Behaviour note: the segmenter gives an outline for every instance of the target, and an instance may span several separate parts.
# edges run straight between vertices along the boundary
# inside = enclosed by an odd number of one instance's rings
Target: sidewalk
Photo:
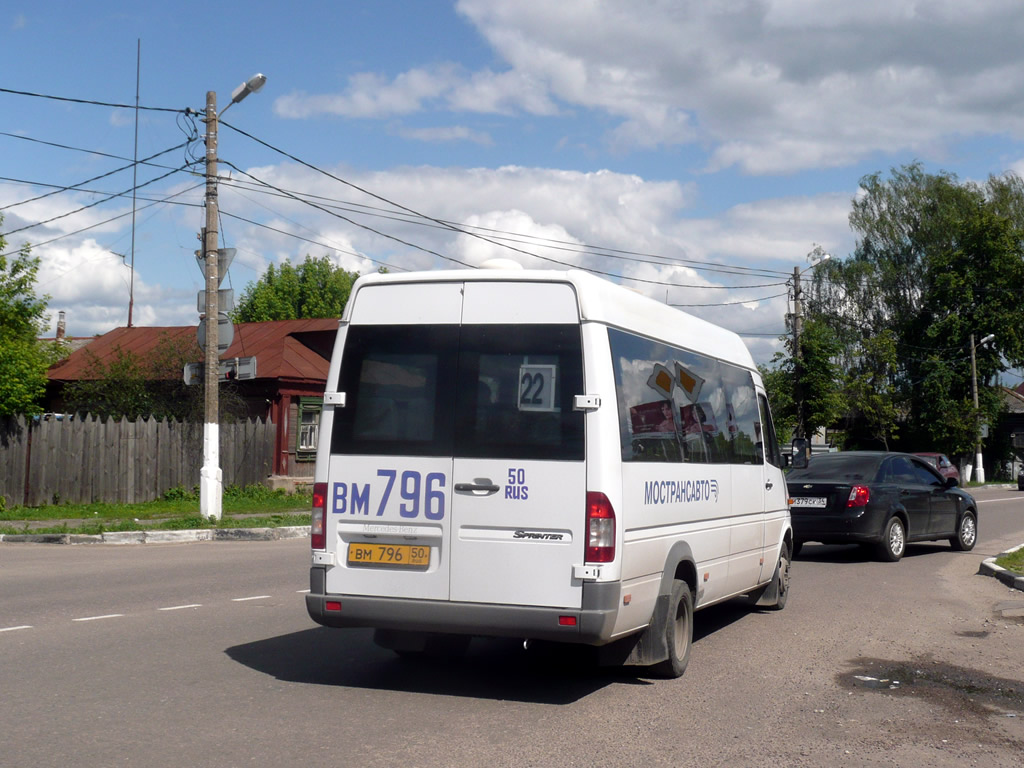
[[[231,528],[176,530],[146,530],[104,533],[95,535],[63,533],[17,534],[0,534],[0,543],[71,544],[123,544],[178,543],[201,541],[212,541],[241,540],[248,541],[308,538],[310,534],[310,526],[284,526],[261,528]],[[62,521],[48,521],[47,526],[60,525]],[[66,521],[70,526],[81,521]]]
[[[22,534],[0,534],[0,543],[77,544],[131,544],[235,540],[275,540],[308,537],[310,533],[310,526],[251,527],[188,529],[177,530],[169,529],[149,530],[145,526],[156,526],[175,517],[135,520],[144,530],[109,532],[98,534],[58,533],[32,533],[33,529],[63,527],[76,529],[94,521],[87,518],[23,521],[28,531]],[[241,513],[225,516],[232,520],[241,520],[258,517],[269,517],[267,513]],[[295,512],[307,512],[304,508]]]

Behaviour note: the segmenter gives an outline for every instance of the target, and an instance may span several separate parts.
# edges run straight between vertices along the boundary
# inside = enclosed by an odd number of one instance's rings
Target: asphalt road
[[[869,562],[858,549],[808,545],[794,565],[792,595],[784,612],[759,612],[735,602],[698,612],[690,668],[679,681],[652,680],[633,670],[599,670],[577,660],[579,654],[527,654],[517,642],[476,641],[460,662],[412,663],[373,646],[368,632],[320,629],[306,617],[303,599],[308,570],[308,541],[220,542],[136,546],[0,544],[0,766],[47,766],[467,766],[1019,766],[1024,749],[1024,595],[976,572],[982,559],[1024,542],[1024,492],[981,491],[980,541],[973,553],[953,553],[947,544],[911,545],[900,564]]]

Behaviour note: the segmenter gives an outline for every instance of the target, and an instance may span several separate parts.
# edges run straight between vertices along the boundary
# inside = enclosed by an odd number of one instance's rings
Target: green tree
[[[316,258],[309,256],[295,267],[286,259],[278,268],[271,264],[261,278],[246,287],[232,317],[233,322],[252,322],[295,319],[340,317],[349,297],[352,285],[358,276],[332,264],[327,256]]]
[[[898,413],[893,392],[893,382],[897,369],[897,352],[893,334],[888,330],[881,334],[863,340],[861,357],[847,374],[845,383],[847,400],[850,410],[847,424],[849,428],[854,418],[859,419],[866,435],[879,442],[884,450],[890,450],[890,441],[898,434]]]
[[[47,379],[45,370],[57,357],[56,349],[51,345],[42,344],[36,339],[44,330],[43,318],[49,297],[39,297],[34,293],[40,259],[32,256],[27,245],[14,254],[5,254],[6,243],[0,236],[0,416],[27,415],[41,412]]]
[[[772,408],[776,429],[782,442],[786,442],[795,435],[802,406],[804,423],[809,435],[823,428],[834,426],[844,414],[847,407],[843,389],[843,376],[837,362],[840,345],[837,336],[827,324],[811,318],[804,324],[801,339],[801,356],[794,355],[794,338],[786,336],[783,340],[787,351],[776,353],[770,366],[762,367],[761,373]]]
[[[886,443],[899,430],[899,440],[910,449],[932,448],[960,456],[971,452],[979,416],[970,400],[970,335],[996,334],[995,344],[978,350],[981,416],[994,421],[1001,405],[997,390],[982,386],[1005,367],[1018,367],[1024,360],[1024,183],[1014,175],[990,178],[986,184],[963,183],[949,173],[928,174],[915,164],[892,170],[888,179],[874,173],[861,181],[862,193],[854,202],[849,222],[860,239],[850,259],[830,261],[815,271],[806,304],[808,315],[831,325],[841,343],[839,357],[843,370],[848,371],[851,407],[868,423],[872,439]]]

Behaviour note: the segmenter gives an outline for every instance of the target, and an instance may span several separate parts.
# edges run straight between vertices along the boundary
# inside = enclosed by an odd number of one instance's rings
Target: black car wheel
[[[953,549],[959,551],[968,551],[974,548],[977,536],[977,522],[975,514],[970,511],[966,511],[962,516],[958,526],[957,535],[951,538],[950,542]]]
[[[879,556],[883,561],[894,562],[899,561],[904,554],[906,542],[905,529],[900,518],[893,516],[888,521],[883,530],[882,539],[878,547]]]

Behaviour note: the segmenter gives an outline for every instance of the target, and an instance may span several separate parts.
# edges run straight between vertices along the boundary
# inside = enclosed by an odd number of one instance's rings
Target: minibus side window
[[[780,449],[777,440],[769,408],[767,398],[762,394],[758,394],[758,400],[761,422],[757,425],[759,434],[758,441],[763,443],[763,452],[768,463],[778,468],[782,468],[783,463]]]
[[[763,462],[759,448],[757,404],[752,376],[749,371],[696,353],[615,329],[608,329],[613,360],[623,461],[759,464]]]

